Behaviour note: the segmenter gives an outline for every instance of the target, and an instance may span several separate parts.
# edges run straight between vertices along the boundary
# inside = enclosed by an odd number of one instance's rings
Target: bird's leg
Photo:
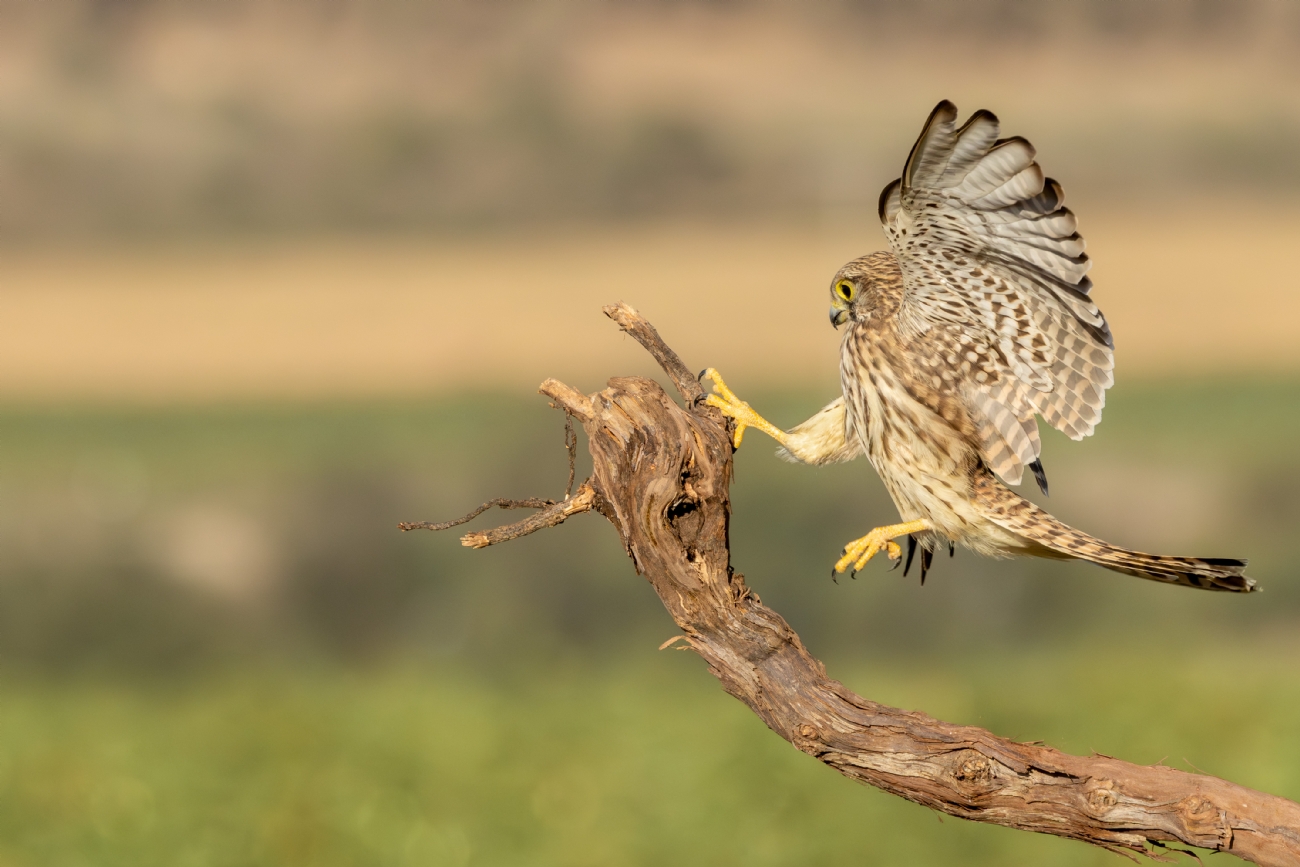
[[[847,544],[841,557],[834,567],[836,573],[843,573],[852,565],[853,572],[861,570],[870,559],[881,550],[885,550],[890,560],[898,560],[902,554],[900,546],[892,540],[900,536],[934,529],[928,521],[922,519],[909,522],[875,528],[866,535]]]
[[[707,378],[713,380],[713,393],[708,395],[705,400],[706,404],[717,408],[725,415],[736,421],[733,447],[738,449],[741,444],[744,432],[749,427],[759,429],[773,438],[782,445],[787,445],[787,434],[756,413],[749,404],[739,399],[726,385],[719,373],[714,368],[709,368],[701,373],[701,379]]]

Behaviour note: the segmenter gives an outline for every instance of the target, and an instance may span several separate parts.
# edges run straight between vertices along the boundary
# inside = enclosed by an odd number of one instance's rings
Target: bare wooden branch
[[[464,524],[493,507],[505,509],[532,508],[542,510],[529,517],[514,523],[489,530],[471,532],[461,537],[462,546],[480,548],[533,533],[540,529],[558,525],[572,515],[591,510],[598,501],[589,479],[583,482],[576,495],[572,492],[576,468],[576,435],[572,426],[573,410],[567,405],[561,405],[565,412],[565,446],[569,462],[569,472],[563,500],[558,502],[549,499],[535,498],[517,499],[497,498],[484,503],[464,516],[444,522],[400,522],[397,527],[404,532],[415,529],[439,531]],[[542,387],[553,386],[557,393],[583,410],[590,411],[590,401],[583,395],[556,380],[547,380]]]
[[[569,463],[569,472],[565,490],[564,499],[569,500],[572,495],[576,472],[576,453],[577,437],[572,425],[572,416],[565,412],[565,446]]]
[[[451,528],[468,522],[489,509],[496,507],[507,509],[529,508],[542,509],[555,505],[554,501],[548,499],[534,498],[517,499],[497,498],[484,503],[462,517],[443,522],[402,522],[398,524],[398,528],[403,531],[422,529],[437,531]]]
[[[584,424],[590,421],[594,415],[594,408],[590,399],[585,395],[569,386],[554,379],[547,379],[539,386],[539,392],[553,399],[561,408]]]
[[[461,542],[464,547],[480,548],[528,535],[538,530],[558,525],[573,515],[591,510],[596,502],[596,495],[589,479],[582,483],[575,494],[560,502],[533,498],[528,500],[511,500],[499,499],[488,502],[461,518],[441,523],[421,522],[406,522],[397,524],[402,531],[417,529],[442,530],[465,523],[493,506],[505,508],[539,508],[538,512],[520,521],[485,531],[474,531],[461,537]]]
[[[621,302],[603,307],[603,312],[625,331],[633,336],[652,356],[670,378],[685,401],[693,406],[706,395],[696,376],[682,361],[675,351],[667,346],[653,326],[629,305]]]
[[[1119,852],[1150,853],[1147,847],[1175,843],[1231,853],[1251,862],[1274,867],[1300,864],[1300,805],[1219,779],[1160,766],[1138,766],[1105,756],[1074,757],[1043,745],[1013,742],[976,727],[957,725],[871,702],[830,678],[781,616],[762,604],[730,566],[728,540],[732,446],[728,434],[711,408],[695,406],[699,385],[650,325],[625,305],[605,311],[655,355],[686,399],[686,409],[677,406],[657,383],[640,377],[616,378],[591,398],[551,379],[541,389],[584,422],[595,471],[572,501],[585,498],[581,509],[560,503],[522,523],[480,535],[486,544],[530,532],[580,510],[596,508],[614,524],[638,572],[648,579],[689,643],[725,688],[794,746],[849,777],[953,816],[1080,840]]]
[[[540,511],[519,522],[485,531],[475,531],[461,537],[461,544],[466,547],[480,548],[528,535],[538,530],[558,525],[573,515],[592,510],[596,501],[596,494],[589,480],[585,480],[572,497],[557,503],[551,503]]]

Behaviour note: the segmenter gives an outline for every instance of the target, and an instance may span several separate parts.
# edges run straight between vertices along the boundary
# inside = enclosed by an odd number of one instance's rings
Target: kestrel
[[[1090,296],[1089,259],[1059,183],[1043,176],[1030,143],[1021,137],[999,139],[999,120],[989,111],[979,110],[958,128],[956,106],[944,100],[931,113],[898,178],[880,196],[879,213],[890,248],[845,264],[832,280],[830,318],[835,328],[847,324],[841,346],[841,397],[789,432],[777,429],[734,395],[713,368],[704,372],[715,384],[707,402],[735,420],[735,445],[751,426],[777,439],[782,457],[809,464],[825,464],[867,455],[898,509],[902,522],[877,528],[846,546],[834,572],[861,569],[879,550],[899,561],[898,537],[909,536],[909,562],[917,544],[922,548],[922,577],[936,549],[958,545],[995,558],[1018,555],[1085,560],[1128,575],[1204,589],[1249,593],[1256,583],[1243,574],[1247,561],[1151,555],[1120,548],[1071,528],[1005,486],[1019,484],[1027,467],[1046,495],[1036,415],[1076,441],[1092,433],[1101,416],[1106,389],[1113,383],[1113,341],[1107,322]]]

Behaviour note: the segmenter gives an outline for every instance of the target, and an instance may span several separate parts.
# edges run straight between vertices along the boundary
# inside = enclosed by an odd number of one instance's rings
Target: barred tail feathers
[[[1045,549],[1044,556],[1085,560],[1117,572],[1151,580],[1208,590],[1247,593],[1257,589],[1255,581],[1244,574],[1246,560],[1155,555],[1125,549],[1105,542],[1064,524],[1044,510],[996,482],[991,477],[977,485],[977,496],[988,508],[988,517],[994,523]]]
[[[1075,554],[1076,558],[1087,560],[1110,570],[1151,580],[1208,590],[1247,593],[1257,589],[1255,581],[1244,575],[1247,561],[1227,558],[1201,558],[1155,555],[1128,550],[1102,542],[1077,531],[1072,531],[1075,536],[1087,540],[1091,549]]]

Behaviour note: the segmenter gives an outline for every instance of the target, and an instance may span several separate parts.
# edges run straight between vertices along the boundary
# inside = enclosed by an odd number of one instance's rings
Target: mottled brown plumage
[[[1046,493],[1036,415],[1076,440],[1091,433],[1100,419],[1105,391],[1113,382],[1113,344],[1107,322],[1089,296],[1088,262],[1073,213],[1063,207],[1061,185],[1043,176],[1025,139],[998,140],[998,119],[982,110],[957,128],[955,107],[945,101],[934,110],[907,160],[902,177],[884,188],[879,213],[892,249],[849,262],[832,280],[832,323],[846,326],[840,355],[843,396],[791,431],[780,432],[732,395],[715,371],[712,403],[737,420],[737,443],[746,426],[755,426],[779,439],[784,457],[815,464],[847,460],[865,453],[897,506],[902,521],[850,543],[835,569],[859,568],[880,549],[896,560],[901,552],[893,538],[911,534],[927,553],[956,543],[988,556],[1026,555],[1087,560],[1119,572],[1193,587],[1244,592],[1254,589],[1241,561],[1156,556],[1121,549],[1066,526],[1001,483],[1019,484],[1027,467]]]

